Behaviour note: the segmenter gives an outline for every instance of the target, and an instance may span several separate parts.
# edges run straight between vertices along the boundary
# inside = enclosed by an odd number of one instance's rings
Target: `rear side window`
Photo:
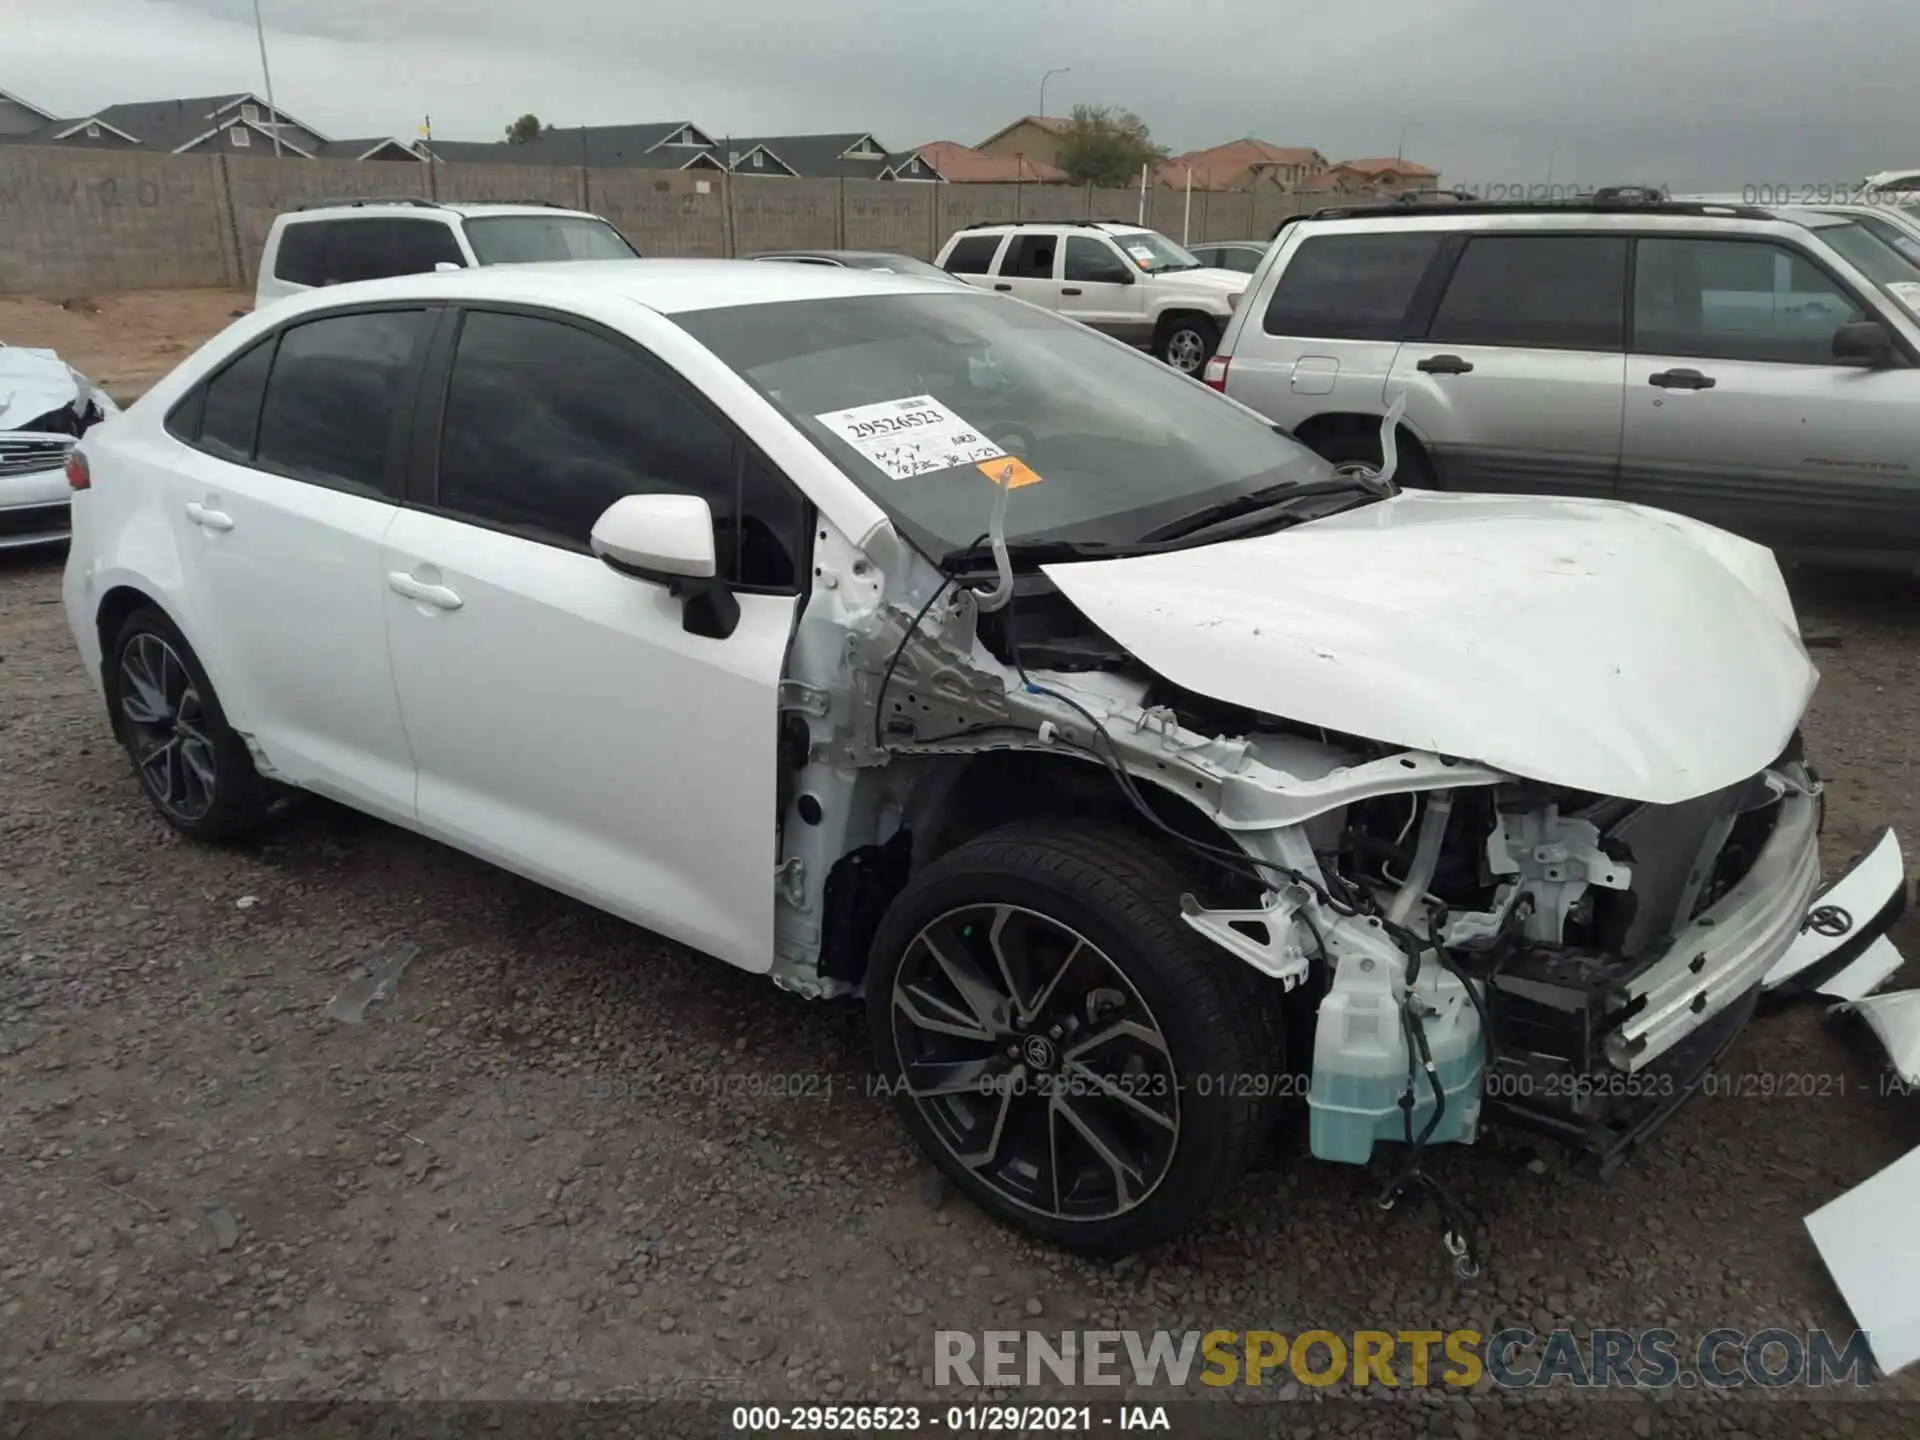
[[[1416,291],[1444,236],[1437,232],[1313,236],[1303,241],[1288,261],[1267,309],[1263,325],[1268,334],[1330,339],[1393,340],[1401,337],[1406,314]]]
[[[1473,238],[1462,253],[1426,337],[1430,343],[1600,350],[1624,349],[1627,239],[1619,236],[1481,236]]]
[[[330,227],[327,221],[288,222],[283,228],[275,261],[274,274],[281,280],[307,286],[318,286],[326,283],[328,238]]]
[[[386,278],[395,273],[393,266],[394,222],[381,218],[347,220],[328,222],[333,230],[328,253],[327,284]]]
[[[450,226],[438,221],[422,219],[393,221],[393,249],[390,273],[397,275],[427,273],[443,262],[464,266],[465,261]]]
[[[1052,279],[1053,275],[1055,251],[1058,243],[1057,237],[1046,234],[1024,234],[1016,236],[999,272],[1003,275],[1024,278]]]
[[[951,274],[986,274],[1001,242],[1001,235],[966,235],[957,240],[949,252],[944,268]]]
[[[429,333],[428,315],[422,309],[337,315],[297,325],[282,332],[260,416],[255,458],[260,466],[321,485],[375,495],[398,494],[398,442],[404,416],[406,382]]]
[[[197,440],[199,447],[221,458],[245,464],[251,460],[262,399],[275,348],[275,336],[258,343],[216,375],[204,387],[205,398]]]

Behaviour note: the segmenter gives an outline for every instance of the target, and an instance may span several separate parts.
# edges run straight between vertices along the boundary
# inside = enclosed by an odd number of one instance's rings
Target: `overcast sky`
[[[1407,124],[1406,154],[1475,187],[1574,180],[1736,190],[1751,184],[1847,184],[1872,171],[1920,161],[1920,0],[1351,0],[1327,5],[1267,0],[973,0],[965,4],[886,0],[745,0],[677,5],[611,0],[262,0],[277,103],[331,135],[412,134],[427,113],[441,137],[493,140],[523,110],[560,125],[692,119],[715,135],[870,130],[897,149],[938,138],[973,142],[1037,105],[1042,71],[1068,65],[1047,87],[1050,112],[1088,101],[1135,109],[1175,151],[1249,134],[1342,157],[1393,154]],[[263,89],[250,0],[0,0],[0,87],[69,117],[117,102]]]

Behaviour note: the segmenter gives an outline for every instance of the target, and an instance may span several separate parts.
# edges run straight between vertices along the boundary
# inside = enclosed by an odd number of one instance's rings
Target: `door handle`
[[[1454,354],[1441,354],[1421,359],[1416,366],[1417,371],[1432,374],[1463,374],[1473,372],[1474,364]]]
[[[234,523],[230,517],[223,512],[198,502],[188,502],[185,507],[189,519],[204,529],[225,532],[234,528]]]
[[[1678,368],[1652,374],[1649,378],[1649,384],[1666,389],[1703,390],[1713,388],[1718,382],[1713,378],[1691,368]]]
[[[388,577],[390,589],[403,597],[419,601],[439,609],[451,611],[461,608],[464,602],[456,592],[447,586],[422,582],[403,572],[390,572]]]
[[[997,282],[993,287],[996,291],[1005,292],[1012,290],[1010,284],[1002,282]]]
[[[1081,288],[1076,286],[1062,288],[1061,294],[1064,296],[1079,296],[1083,293]]]

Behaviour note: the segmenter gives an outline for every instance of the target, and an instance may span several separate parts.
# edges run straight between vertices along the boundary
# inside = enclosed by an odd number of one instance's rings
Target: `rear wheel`
[[[127,617],[114,640],[107,674],[108,700],[115,729],[152,804],[169,825],[191,838],[212,841],[234,838],[250,831],[265,813],[268,791],[256,772],[244,741],[228,725],[216,695],[190,646],[169,619],[157,609],[142,606]]]
[[[915,1138],[960,1189],[998,1218],[1065,1248],[1102,1255],[1123,1255],[1170,1238],[1192,1225],[1240,1176],[1267,1127],[1282,1070],[1278,987],[1209,944],[1179,920],[1178,857],[1127,830],[1025,820],[968,842],[931,863],[896,897],[876,935],[867,980],[867,1020],[879,1070]]]
[[[1182,315],[1163,321],[1155,342],[1155,355],[1165,363],[1185,374],[1198,377],[1217,346],[1219,336],[1217,327],[1206,316]]]

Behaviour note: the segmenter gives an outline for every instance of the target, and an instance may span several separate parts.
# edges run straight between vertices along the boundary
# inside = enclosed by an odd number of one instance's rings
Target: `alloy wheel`
[[[208,814],[215,796],[215,755],[206,714],[199,691],[179,654],[159,635],[143,631],[130,638],[120,655],[121,711],[126,727],[127,744],[143,782],[163,809],[189,823]]]
[[[1175,331],[1168,337],[1166,348],[1166,360],[1173,368],[1190,375],[1199,373],[1207,359],[1205,341],[1199,333],[1191,329],[1183,328]]]
[[[948,911],[917,933],[895,973],[891,999],[893,1041],[905,1090],[951,1157],[1013,1204],[1056,1219],[1084,1222],[1111,1218],[1137,1207],[1153,1193],[1168,1172],[1180,1135],[1179,1079],[1164,1035],[1140,993],[1107,955],[1072,928],[1030,909],[989,903]]]

